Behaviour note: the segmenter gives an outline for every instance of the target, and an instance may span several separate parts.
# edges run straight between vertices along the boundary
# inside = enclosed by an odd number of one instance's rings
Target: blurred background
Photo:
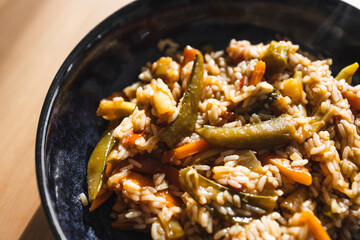
[[[79,41],[95,26],[109,15],[133,0],[78,0],[74,1],[66,0],[0,0],[0,154],[0,194],[0,239],[54,239],[42,209],[36,181],[35,166],[35,140],[38,120],[43,102],[52,80],[63,61]],[[345,0],[353,5],[360,8],[360,0]]]

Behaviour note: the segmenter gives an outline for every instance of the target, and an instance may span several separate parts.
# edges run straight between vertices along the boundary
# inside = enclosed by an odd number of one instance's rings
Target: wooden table
[[[106,17],[132,0],[78,0],[74,1],[66,0],[0,0],[0,119],[0,151],[1,155],[0,180],[0,239],[54,239],[42,209],[36,181],[34,156],[36,131],[41,108],[48,89],[59,67],[73,48],[90,30]]]
[[[0,181],[0,239],[54,239],[42,209],[36,182],[34,154],[37,124],[44,98],[52,80],[58,69],[66,57],[78,42],[100,21],[132,0],[78,0],[74,1],[66,0],[0,0],[0,124],[0,150],[1,154]],[[347,0],[353,4],[360,7],[358,0]]]

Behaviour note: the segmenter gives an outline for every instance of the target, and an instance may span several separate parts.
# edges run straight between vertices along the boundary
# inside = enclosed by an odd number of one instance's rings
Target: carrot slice
[[[345,98],[347,98],[348,101],[351,106],[359,110],[360,110],[360,97],[359,97],[355,94],[351,92],[344,92],[343,94]]]
[[[126,137],[125,142],[125,144],[130,144],[134,145],[136,140],[140,138],[144,133],[144,131],[140,133],[133,133]]]
[[[111,191],[105,191],[104,193],[99,196],[96,197],[91,204],[90,211],[91,212],[98,208],[99,207],[109,199],[113,192]]]
[[[291,164],[290,160],[282,158],[273,155],[269,155],[267,156],[261,156],[260,159],[266,163],[270,163],[278,167],[279,171],[285,176],[290,179],[294,181],[308,186],[312,184],[312,177],[308,169],[304,167],[295,167],[291,166]]]
[[[105,175],[108,177],[110,176],[114,169],[114,165],[116,164],[110,162],[108,163],[107,163],[105,171]]]
[[[192,155],[206,150],[213,146],[205,141],[205,140],[201,139],[184,145],[166,152],[163,154],[162,158],[162,162],[165,163],[174,163],[178,160],[185,158]]]
[[[166,190],[156,193],[157,198],[158,197],[163,197],[166,201],[166,207],[168,207],[168,208],[176,206],[180,207],[181,206],[181,202],[179,198],[177,197],[176,197],[167,190]]]
[[[299,221],[300,224],[307,224],[311,233],[313,234],[316,240],[330,240],[330,238],[328,234],[322,225],[320,221],[312,212],[308,211],[303,211],[301,214]]]
[[[184,48],[183,55],[183,66],[190,62],[194,60],[196,54],[199,53],[200,53],[200,51],[191,47],[188,45]]]
[[[255,65],[254,67],[254,71],[253,71],[249,81],[249,85],[251,85],[255,86],[260,82],[263,77],[265,73],[266,63],[262,61],[258,61]]]
[[[149,179],[145,177],[140,174],[133,172],[132,171],[129,175],[119,180],[123,184],[129,181],[130,182],[139,186],[139,187],[152,186],[154,185],[152,180]]]

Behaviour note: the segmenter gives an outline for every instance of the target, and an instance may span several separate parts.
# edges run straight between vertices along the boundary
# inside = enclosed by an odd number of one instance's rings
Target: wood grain
[[[99,22],[118,9],[132,1],[130,0],[78,0],[74,1],[66,0],[0,0],[0,119],[0,150],[1,154],[0,181],[0,239],[49,239],[53,238],[46,221],[41,205],[36,182],[34,154],[37,124],[44,98],[52,80],[58,69],[66,57],[79,41]],[[358,0],[346,0],[359,7],[360,3]]]
[[[80,40],[95,26],[102,20],[118,9],[132,1],[129,0],[108,0],[104,1],[86,0],[78,0],[74,1],[66,0],[0,0],[0,117],[0,150],[1,154],[0,183],[0,239],[52,239],[52,235],[47,224],[41,205],[36,182],[34,153],[37,124],[44,98],[54,76],[65,58]]]

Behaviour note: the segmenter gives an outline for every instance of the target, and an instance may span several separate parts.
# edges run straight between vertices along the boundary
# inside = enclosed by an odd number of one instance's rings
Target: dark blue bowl
[[[360,61],[360,11],[338,0],[277,0],[219,1],[203,0],[157,1],[147,0],[134,2],[116,12],[101,23],[86,36],[75,48],[60,68],[51,85],[44,103],[38,126],[36,146],[36,168],[39,189],[45,211],[57,239],[150,239],[150,234],[116,231],[110,227],[111,204],[107,204],[90,214],[87,207],[83,207],[77,198],[80,193],[87,192],[86,171],[88,159],[105,126],[105,121],[95,115],[99,100],[113,92],[120,90],[137,80],[140,69],[147,61],[154,61],[162,55],[156,48],[156,43],[163,38],[170,38],[184,46],[188,44],[199,48],[206,44],[212,44],[215,49],[223,49],[232,38],[249,40],[253,42],[268,42],[278,35],[285,36],[316,56],[334,58],[333,70],[335,74],[342,67],[353,62]],[[359,84],[359,72],[354,79]]]

